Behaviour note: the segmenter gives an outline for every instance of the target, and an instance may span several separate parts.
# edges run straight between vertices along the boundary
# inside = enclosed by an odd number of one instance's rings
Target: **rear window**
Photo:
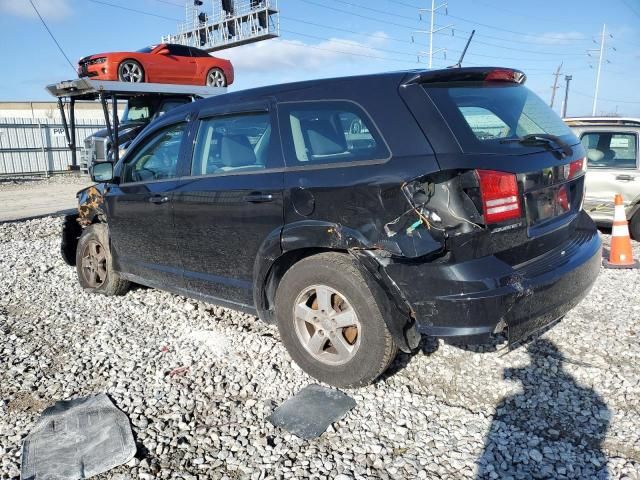
[[[442,113],[465,152],[491,153],[518,150],[541,150],[540,146],[524,145],[514,142],[500,142],[506,139],[511,139],[533,134],[549,134],[557,136],[572,145],[578,143],[577,139],[556,113],[552,111],[546,103],[530,90],[520,84],[500,83],[493,84],[461,83],[453,86],[449,84],[436,85],[432,84],[425,85],[425,89]]]

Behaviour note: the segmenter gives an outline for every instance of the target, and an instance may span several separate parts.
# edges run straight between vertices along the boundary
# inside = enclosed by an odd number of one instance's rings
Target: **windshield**
[[[448,85],[437,86],[429,85],[424,88],[434,101],[449,124],[465,152],[491,152],[541,148],[534,145],[523,145],[516,142],[508,143],[500,141],[506,139],[515,139],[534,134],[542,134],[558,136],[571,145],[578,143],[577,139],[556,113],[551,110],[547,104],[529,89],[519,84],[502,83],[490,84],[469,83],[452,86]]]
[[[152,46],[145,47],[136,51],[138,53],[150,53],[155,49],[157,45],[150,45]]]
[[[149,105],[133,105],[129,103],[126,108],[122,119],[122,123],[133,122],[144,122],[148,121],[152,115],[152,111]]]

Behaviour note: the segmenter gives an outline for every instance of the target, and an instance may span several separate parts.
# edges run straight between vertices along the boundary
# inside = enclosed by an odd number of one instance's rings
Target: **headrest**
[[[335,128],[329,119],[317,119],[319,120],[303,121],[303,130],[306,134],[308,142],[308,146],[312,155],[329,155],[343,153],[347,151],[347,146],[344,134],[341,130]]]
[[[221,144],[221,156],[222,162],[225,167],[238,167],[252,165],[256,164],[257,161],[255,153],[247,137],[243,135],[228,135],[222,137]]]
[[[598,149],[590,148],[588,149],[587,150],[587,158],[588,160],[593,162],[597,162],[601,161],[604,157],[604,152]]]

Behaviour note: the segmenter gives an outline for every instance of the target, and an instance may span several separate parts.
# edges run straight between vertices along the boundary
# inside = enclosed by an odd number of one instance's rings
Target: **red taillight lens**
[[[480,183],[480,190],[484,213],[485,223],[490,224],[521,217],[521,212],[517,182],[515,175],[510,173],[486,170],[477,170]]]
[[[506,69],[495,69],[490,71],[486,74],[484,79],[486,82],[493,81],[511,82],[518,83],[524,83],[526,76],[521,72],[516,70]]]
[[[568,179],[571,179],[585,172],[586,170],[586,158],[581,158],[570,163],[569,166]]]

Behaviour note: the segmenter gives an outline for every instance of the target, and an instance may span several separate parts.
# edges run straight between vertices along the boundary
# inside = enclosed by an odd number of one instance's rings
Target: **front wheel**
[[[289,269],[281,280],[276,293],[276,314],[280,336],[291,357],[305,372],[323,382],[338,387],[355,387],[369,384],[382,373],[396,356],[397,347],[389,331],[370,287],[349,256],[338,253],[323,253],[302,260]]]
[[[130,282],[121,278],[119,274],[113,270],[112,259],[109,244],[108,227],[104,224],[94,224],[84,230],[78,242],[76,253],[76,269],[80,285],[88,292],[103,294],[108,296],[123,295],[129,290]]]
[[[119,65],[118,70],[118,77],[119,81],[133,83],[140,83],[144,82],[144,71],[141,65],[137,61],[133,60],[125,60]]]
[[[221,69],[217,68],[213,68],[207,73],[206,82],[206,86],[217,87],[227,87],[227,81],[226,77],[224,73]]]

